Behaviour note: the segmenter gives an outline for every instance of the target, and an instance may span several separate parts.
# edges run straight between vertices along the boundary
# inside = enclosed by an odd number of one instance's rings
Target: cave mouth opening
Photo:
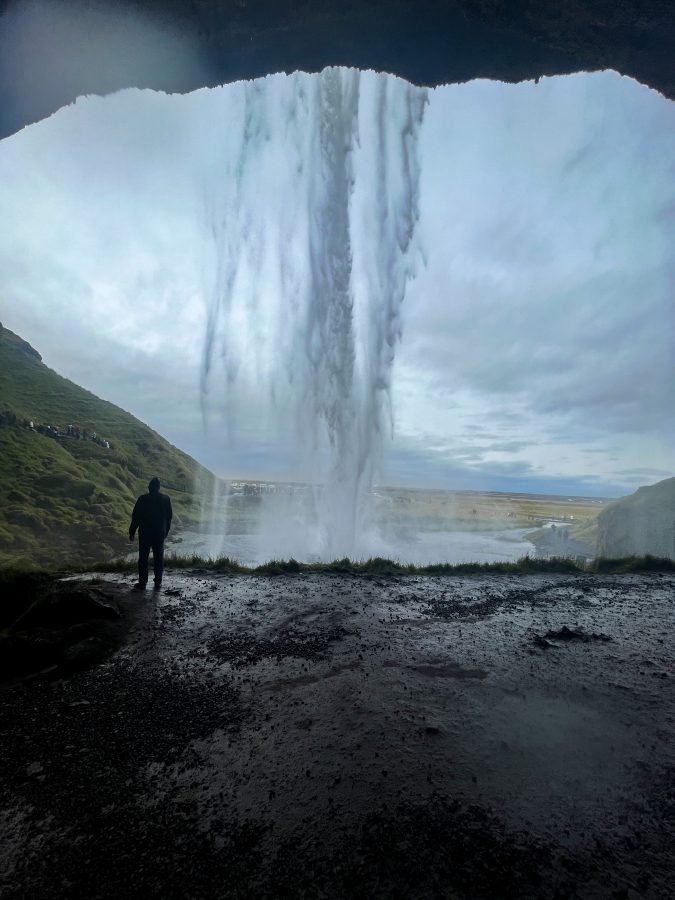
[[[392,73],[422,87],[489,79],[513,83],[550,76],[612,69],[634,78],[671,98],[675,97],[672,47],[675,42],[675,20],[669,7],[660,0],[642,0],[637,11],[634,0],[595,0],[582,4],[514,4],[505,0],[487,3],[464,0],[438,4],[437,0],[372,0],[328,6],[321,0],[280,0],[272,5],[266,0],[215,0],[192,4],[153,0],[113,3],[109,0],[5,0],[0,6],[0,137],[7,136],[73,102],[79,96],[109,94],[132,86],[177,94],[280,72],[319,72],[328,66],[344,66]]]
[[[452,516],[420,526],[389,515],[376,486],[391,485],[609,495],[672,465],[663,441],[668,405],[669,337],[657,324],[667,315],[670,257],[666,224],[673,201],[667,160],[672,158],[673,106],[657,94],[610,71],[513,85],[483,80],[424,91],[391,76],[332,69],[320,75],[279,76],[176,96],[133,90],[85,99],[0,144],[0,191],[15,227],[0,243],[15,331],[29,338],[59,371],[130,410],[220,474],[322,485],[310,495],[266,496],[246,546],[257,561],[270,557],[323,558],[377,555],[424,563],[453,557]],[[212,556],[233,546],[227,492],[202,522]],[[643,384],[654,386],[645,403]]]

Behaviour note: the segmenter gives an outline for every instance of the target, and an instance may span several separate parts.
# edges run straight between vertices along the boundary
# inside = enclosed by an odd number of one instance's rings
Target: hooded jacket
[[[138,499],[134,507],[129,533],[132,538],[138,528],[140,539],[163,539],[169,534],[172,518],[172,509],[170,497],[157,491],[141,495]]]

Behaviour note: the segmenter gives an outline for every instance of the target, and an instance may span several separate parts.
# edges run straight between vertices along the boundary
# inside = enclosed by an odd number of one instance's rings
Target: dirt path
[[[169,576],[163,594],[144,596],[129,642],[104,663],[68,679],[17,683],[0,691],[0,892],[6,897],[403,898],[670,897],[675,860],[675,579],[671,576],[501,576],[461,578],[215,577],[193,573]]]

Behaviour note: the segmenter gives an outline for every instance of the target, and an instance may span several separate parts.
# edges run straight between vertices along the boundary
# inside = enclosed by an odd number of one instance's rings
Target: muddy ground
[[[0,893],[5,897],[310,898],[671,898],[675,858],[675,578],[671,575],[559,575],[383,578],[326,576],[220,577],[195,573],[168,574],[163,593],[131,594],[120,576],[107,576],[97,590],[117,601],[129,630],[123,645],[83,671],[56,670],[7,682],[0,691]]]

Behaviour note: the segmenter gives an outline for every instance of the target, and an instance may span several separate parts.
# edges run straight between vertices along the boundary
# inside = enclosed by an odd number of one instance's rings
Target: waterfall
[[[245,382],[267,393],[279,418],[292,423],[296,477],[312,487],[312,499],[294,510],[289,500],[267,527],[278,538],[271,552],[306,557],[309,550],[327,559],[355,554],[367,514],[367,498],[378,468],[384,434],[393,427],[390,390],[392,366],[401,331],[400,310],[416,259],[415,228],[418,217],[419,171],[417,144],[427,99],[426,91],[388,75],[334,68],[315,74],[279,75],[222,88],[218,141],[205,169],[204,200],[213,249],[213,283],[209,298],[201,381],[203,410],[207,419],[215,396],[224,403],[230,437],[237,435],[234,396]],[[291,527],[292,521],[303,526],[299,534]]]

